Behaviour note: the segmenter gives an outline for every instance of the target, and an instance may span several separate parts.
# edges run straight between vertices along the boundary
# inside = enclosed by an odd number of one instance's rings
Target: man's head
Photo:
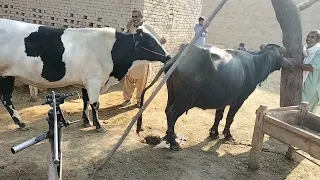
[[[139,10],[133,10],[132,13],[132,20],[135,26],[138,26],[142,24],[142,22],[143,16],[141,11]]]
[[[238,49],[241,50],[245,50],[245,46],[244,48],[245,44],[244,43],[240,43]]]
[[[316,44],[320,42],[320,31],[315,29],[315,30],[310,31],[308,35],[307,36],[306,40],[307,48],[311,48],[312,47]]]
[[[199,16],[198,22],[199,20],[199,24],[203,25],[204,23],[204,17],[202,15],[200,18]]]

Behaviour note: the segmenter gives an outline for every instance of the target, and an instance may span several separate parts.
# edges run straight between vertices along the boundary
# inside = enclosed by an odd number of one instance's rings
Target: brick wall
[[[62,0],[0,0],[0,17],[5,18],[57,27],[105,27],[107,26],[119,29],[126,27],[126,24],[131,17],[131,11],[134,9],[139,9],[143,11],[146,21],[153,26],[160,36],[165,37],[167,41],[166,47],[170,53],[174,53],[181,43],[190,41],[193,36],[193,27],[201,11],[201,0],[120,0],[72,0],[68,1]],[[151,65],[152,70],[151,79],[153,76],[161,66],[160,62]]]
[[[154,26],[155,30],[161,37],[165,37],[167,39],[167,43],[163,46],[172,54],[176,52],[182,43],[190,42],[194,35],[194,31],[193,28],[201,12],[201,0],[145,0],[144,3],[143,13],[145,17],[146,22],[153,26]],[[160,63],[151,63],[151,80],[154,76],[163,65]]]
[[[209,34],[207,42],[220,45],[224,47],[232,48],[237,47],[240,42],[244,42],[249,49],[258,49],[260,44],[265,43],[273,43],[282,44],[282,31],[276,19],[273,7],[272,8],[271,0],[237,0],[235,1],[228,1],[216,17],[208,28]],[[319,11],[320,7],[320,2],[315,4],[311,7],[301,12],[301,16],[303,35],[303,44],[305,44],[305,38],[308,32],[313,29],[320,29],[320,15]],[[207,18],[220,1],[202,0],[202,14]],[[301,2],[305,0],[296,0],[296,2]]]

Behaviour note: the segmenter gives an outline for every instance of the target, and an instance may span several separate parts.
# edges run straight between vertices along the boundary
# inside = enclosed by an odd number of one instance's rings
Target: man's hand
[[[160,40],[161,45],[162,44],[165,44],[166,42],[166,40],[163,36]]]

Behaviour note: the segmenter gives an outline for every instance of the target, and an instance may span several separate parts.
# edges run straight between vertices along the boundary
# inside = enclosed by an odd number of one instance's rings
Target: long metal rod
[[[45,132],[40,135],[40,136],[32,138],[26,141],[11,148],[11,152],[14,154],[16,154],[18,152],[31,146],[48,138],[48,134],[49,133]]]
[[[56,92],[52,91],[53,105],[54,121],[54,133],[53,131],[54,137],[54,158],[53,162],[56,164],[60,163],[59,162],[58,147],[58,126],[57,117],[56,102],[55,93]]]
[[[209,17],[207,21],[205,21],[204,25],[201,29],[199,33],[195,35],[193,39],[184,50],[166,74],[165,76],[157,87],[153,92],[152,94],[140,109],[139,111],[134,117],[126,129],[124,133],[111,151],[108,155],[102,162],[101,167],[110,159],[122,143],[127,135],[128,135],[132,127],[137,120],[142,114],[142,113],[150,103],[165,83],[174,70],[178,65],[183,58],[185,58],[186,54],[189,50],[190,46],[195,44],[196,41],[201,35],[211,22],[216,15],[221,9],[227,1],[228,0],[222,0],[220,3],[212,13],[210,17]],[[94,177],[95,173],[93,173]],[[98,169],[97,167],[96,170]]]

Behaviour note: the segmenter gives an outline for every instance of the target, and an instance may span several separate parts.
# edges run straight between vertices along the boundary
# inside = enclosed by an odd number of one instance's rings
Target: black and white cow
[[[19,114],[15,108],[12,102],[12,96],[14,85],[15,78],[13,77],[0,77],[0,98],[2,103],[6,109],[9,113],[11,117],[15,124],[19,126],[21,130],[27,130],[26,125],[22,120]]]
[[[129,34],[118,32],[113,28],[55,28],[34,24],[5,19],[0,19],[0,76],[11,76],[19,78],[22,82],[40,88],[38,89],[55,88],[71,85],[82,87],[84,106],[83,117],[85,125],[91,125],[87,113],[89,103],[93,113],[93,124],[98,131],[105,131],[99,122],[98,118],[99,98],[100,92],[104,92],[111,86],[119,82],[125,75],[129,69],[137,65],[157,61],[165,62],[169,60],[170,56],[155,37],[146,29],[143,26],[138,28],[136,34]]]

